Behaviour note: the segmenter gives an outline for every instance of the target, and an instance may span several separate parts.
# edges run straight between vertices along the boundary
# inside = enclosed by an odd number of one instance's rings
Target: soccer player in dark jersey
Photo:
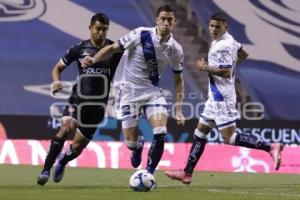
[[[52,70],[52,93],[54,94],[63,88],[59,77],[66,67],[76,60],[79,73],[76,84],[73,87],[69,100],[69,104],[65,109],[63,114],[61,127],[57,134],[53,137],[48,154],[45,161],[44,167],[41,173],[37,178],[37,184],[43,185],[48,181],[50,174],[50,170],[58,157],[58,161],[53,176],[53,182],[61,182],[66,164],[80,155],[82,151],[88,144],[95,132],[98,124],[101,122],[105,115],[105,108],[107,104],[108,96],[110,88],[110,84],[122,54],[123,53],[113,54],[102,61],[86,68],[81,67],[81,61],[87,56],[92,56],[102,48],[114,43],[106,37],[109,26],[109,19],[105,14],[99,13],[91,18],[90,27],[90,39],[81,42],[71,47],[63,58],[59,60]],[[60,154],[63,148],[65,141],[71,134],[75,134],[72,143],[64,153]]]

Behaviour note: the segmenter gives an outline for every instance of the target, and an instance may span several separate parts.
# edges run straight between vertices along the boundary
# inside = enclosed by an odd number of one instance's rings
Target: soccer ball
[[[130,187],[134,190],[132,191],[145,192],[152,190],[155,186],[156,185],[154,177],[152,174],[145,170],[138,170],[131,176],[129,181]]]

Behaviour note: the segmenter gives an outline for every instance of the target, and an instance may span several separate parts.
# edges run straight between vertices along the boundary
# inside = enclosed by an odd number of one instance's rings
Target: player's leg
[[[78,157],[81,153],[83,149],[87,146],[89,142],[92,138],[99,124],[103,119],[105,115],[105,105],[98,102],[90,102],[88,103],[86,102],[78,105],[78,129],[77,129],[71,145],[67,149],[64,153],[62,153],[58,160],[53,177],[53,182],[60,182],[63,177],[64,170],[68,162]]]
[[[65,152],[60,155],[57,162],[53,176],[53,181],[55,182],[59,182],[62,180],[64,173],[65,167],[69,161],[70,161],[78,157],[86,146],[87,146],[91,138],[92,137],[88,137],[88,138],[84,135],[83,135],[79,129],[77,129],[72,144],[67,148]],[[96,129],[94,128],[90,130],[90,134],[88,135],[93,135]],[[85,128],[85,133],[87,133],[87,131]]]
[[[144,144],[143,136],[139,136],[138,121],[138,119],[141,113],[138,107],[139,102],[137,96],[136,98],[135,93],[128,92],[121,92],[121,88],[120,91],[116,98],[115,108],[116,110],[116,115],[119,121],[120,119],[122,123],[122,128],[124,136],[124,141],[127,147],[127,148],[131,150],[131,155],[130,159],[131,161],[131,165],[135,168],[136,168],[140,165],[142,158],[142,152]],[[136,99],[133,103],[132,99]]]
[[[194,132],[194,139],[191,147],[190,152],[188,159],[188,161],[184,169],[184,172],[191,175],[193,172],[205,148],[205,147],[207,140],[207,136],[212,129],[212,128],[214,125],[213,121],[205,120],[205,119],[201,117],[199,121],[198,125]]]
[[[241,133],[236,133],[235,128],[236,130],[235,123],[234,125],[227,127],[223,128],[219,128],[220,131],[224,139],[224,143],[232,145],[244,147],[261,150],[268,152],[272,157],[274,161],[274,169],[277,170],[279,169],[281,162],[281,150],[282,152],[284,146],[282,144],[276,143],[271,144],[263,141],[255,136]]]
[[[236,133],[236,121],[239,117],[238,111],[236,110],[234,102],[218,102],[216,118],[215,120],[218,128],[222,135],[224,139],[224,143],[232,145],[239,146],[256,149],[263,150],[267,152],[271,155],[274,160],[274,167],[277,171],[279,169],[281,162],[281,152],[283,149],[283,145],[278,143],[271,144],[265,142],[258,138],[253,135],[251,135],[240,133]]]
[[[178,180],[185,184],[190,184],[192,181],[192,175],[195,168],[201,156],[204,151],[207,140],[207,136],[211,130],[214,126],[214,122],[211,120],[206,119],[206,120],[202,117],[201,117],[197,126],[197,127],[194,132],[194,138],[190,151],[186,165],[184,169],[183,170],[175,171],[167,171],[166,170],[165,175],[173,179]]]
[[[69,135],[74,133],[78,125],[77,124],[76,120],[70,117],[63,117],[62,119],[62,123],[61,127],[58,132],[53,138],[51,141],[48,153],[46,157],[43,169],[41,173],[37,178],[37,184],[42,185],[43,185],[48,181],[50,173],[50,171],[62,149],[65,141]]]
[[[198,123],[197,127],[194,132],[194,138],[193,143],[191,147],[187,162],[185,167],[184,170],[174,171],[166,171],[165,174],[169,177],[173,179],[178,180],[185,184],[190,184],[192,181],[192,174],[205,148],[206,143],[207,141],[206,137],[209,133],[214,126],[215,128],[214,118],[215,120],[215,110],[212,102],[208,100],[205,104],[205,106]]]
[[[140,165],[142,158],[142,153],[144,142],[144,141],[142,136],[139,136],[138,123],[137,119],[128,119],[122,121],[122,125],[124,136],[125,143],[129,150],[130,148],[131,152],[131,163],[134,168],[136,168]]]
[[[153,174],[163,154],[165,141],[165,137],[167,132],[167,126],[166,128],[167,122],[168,114],[166,109],[164,105],[159,106],[157,105],[146,105],[145,107],[144,105],[146,117],[149,121],[153,129],[153,139],[150,148],[148,152],[148,158],[146,170]]]

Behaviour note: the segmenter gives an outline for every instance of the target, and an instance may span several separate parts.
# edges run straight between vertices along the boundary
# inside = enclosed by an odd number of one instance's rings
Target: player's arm
[[[60,90],[61,88],[62,90],[62,85],[60,81],[61,74],[64,70],[66,67],[66,66],[63,62],[62,60],[59,60],[53,68],[52,71],[52,79],[53,81],[51,85],[51,90],[52,94],[54,94]]]
[[[201,59],[197,61],[197,68],[203,71],[205,71],[214,75],[219,76],[225,78],[229,78],[231,73],[231,67],[222,68],[214,66],[209,66],[207,62],[203,59],[205,58],[201,58]]]
[[[98,62],[99,62],[109,56],[114,53],[120,52],[122,49],[119,43],[114,43],[112,44],[107,46],[103,48],[99,51],[92,57],[88,56],[85,57],[82,63],[82,67],[87,67],[92,65]]]
[[[246,59],[249,55],[242,47],[238,50],[237,59],[237,64],[239,64]]]
[[[184,117],[182,111],[182,105],[184,97],[184,81],[182,73],[175,73],[174,76],[174,82],[176,98],[176,102],[175,117],[177,120],[177,124],[180,125],[184,125],[185,118]]]

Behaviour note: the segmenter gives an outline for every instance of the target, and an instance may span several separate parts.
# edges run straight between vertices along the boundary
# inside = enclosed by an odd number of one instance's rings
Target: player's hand
[[[175,117],[177,121],[177,125],[182,126],[184,126],[185,122],[185,118],[183,114],[181,113],[183,112],[176,112],[176,116]]]
[[[204,59],[205,58],[202,58],[197,60],[197,64],[196,65],[198,69],[202,71],[206,71],[207,63]]]
[[[88,67],[94,64],[94,58],[89,56],[86,56],[81,63],[81,65],[83,68]]]
[[[56,93],[63,88],[62,83],[59,81],[54,81],[51,85],[51,92],[54,96],[55,94]]]

